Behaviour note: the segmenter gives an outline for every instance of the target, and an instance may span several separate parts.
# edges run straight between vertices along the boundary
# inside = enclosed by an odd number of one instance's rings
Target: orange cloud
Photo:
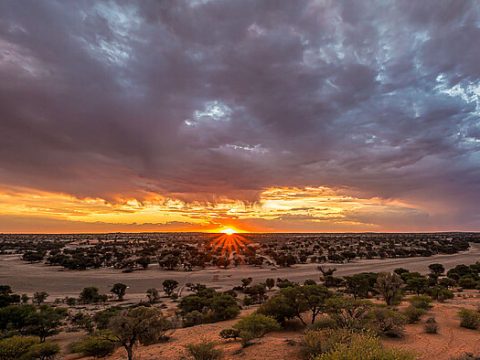
[[[79,198],[66,194],[40,191],[26,188],[2,187],[0,191],[0,217],[14,219],[30,219],[33,225],[25,226],[25,222],[12,221],[10,227],[5,221],[0,223],[0,231],[9,232],[36,232],[35,228],[42,229],[42,224],[51,224],[47,228],[51,231],[58,224],[60,232],[87,232],[90,224],[92,231],[215,231],[226,226],[248,231],[364,231],[393,229],[391,221],[401,221],[405,219],[425,219],[424,212],[400,201],[377,198],[362,198],[351,194],[348,189],[337,189],[325,187],[286,187],[268,188],[261,192],[258,201],[251,203],[230,199],[222,199],[216,202],[188,202],[152,194],[146,200],[122,199],[114,203],[100,198]]]

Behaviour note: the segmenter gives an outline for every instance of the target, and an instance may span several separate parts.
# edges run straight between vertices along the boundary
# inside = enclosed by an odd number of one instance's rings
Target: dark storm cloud
[[[0,183],[21,185],[82,196],[98,196],[109,200],[119,194],[141,197],[144,192],[157,192],[185,199],[211,199],[213,195],[253,200],[257,192],[268,186],[349,186],[363,194],[451,207],[453,223],[479,227],[480,221],[475,215],[480,199],[480,5],[471,1],[361,1],[111,1],[10,1],[0,2]]]

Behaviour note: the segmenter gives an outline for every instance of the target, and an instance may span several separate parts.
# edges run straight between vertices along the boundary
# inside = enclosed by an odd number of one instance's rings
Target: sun
[[[235,229],[231,228],[224,228],[226,229],[222,229],[220,232],[225,234],[228,235],[232,235],[237,233],[237,231]]]

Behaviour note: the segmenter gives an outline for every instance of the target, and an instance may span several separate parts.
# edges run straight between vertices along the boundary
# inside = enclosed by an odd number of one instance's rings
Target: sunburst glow
[[[242,258],[250,253],[250,251],[247,245],[251,242],[243,236],[236,233],[228,234],[229,233],[224,233],[211,241],[210,245],[212,253],[216,253],[221,256],[229,258],[233,255]]]
[[[236,230],[232,228],[224,228],[226,229],[222,229],[220,232],[224,234],[229,235],[229,236],[237,233],[237,230]]]

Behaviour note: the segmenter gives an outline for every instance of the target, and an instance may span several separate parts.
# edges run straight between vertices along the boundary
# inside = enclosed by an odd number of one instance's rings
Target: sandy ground
[[[15,292],[31,294],[36,291],[47,291],[51,296],[50,301],[56,297],[77,296],[84,287],[91,286],[97,286],[101,292],[108,292],[112,285],[117,282],[128,284],[127,298],[134,301],[144,297],[146,289],[154,287],[161,289],[161,283],[167,278],[176,280],[182,285],[189,282],[206,284],[219,289],[229,289],[240,284],[241,279],[249,276],[254,278],[254,282],[260,282],[268,278],[287,278],[294,281],[303,281],[307,279],[319,280],[319,273],[315,264],[296,265],[290,268],[258,268],[250,266],[240,266],[236,268],[222,269],[214,268],[191,272],[159,270],[157,266],[151,266],[148,270],[125,273],[115,269],[105,269],[81,271],[72,271],[40,264],[29,264],[22,261],[16,255],[1,255],[0,260],[0,283],[11,285]],[[390,271],[401,266],[412,271],[427,272],[429,264],[436,262],[441,263],[448,269],[459,264],[471,264],[480,260],[480,244],[472,244],[469,251],[451,255],[438,255],[430,257],[405,258],[378,260],[364,260],[356,261],[346,264],[323,264],[327,267],[332,266],[338,269],[335,275],[341,276],[362,272],[373,272]]]
[[[386,347],[401,348],[410,352],[419,360],[449,360],[454,356],[469,352],[480,354],[480,331],[467,330],[459,327],[458,311],[460,307],[474,308],[480,304],[480,295],[478,291],[474,291],[465,294],[466,299],[458,297],[444,304],[437,303],[422,319],[421,323],[406,326],[406,336],[402,339],[392,339],[382,340]],[[244,359],[249,360],[301,360],[299,344],[302,336],[302,330],[281,331],[268,334],[253,345],[239,352],[241,348],[238,341],[229,341],[221,339],[218,335],[221,329],[228,328],[238,320],[232,320],[213,324],[207,324],[194,327],[176,330],[170,342],[146,347],[138,347],[136,360],[157,360],[161,359],[176,360],[189,359],[185,348],[187,344],[200,342],[204,340],[217,342],[217,348],[224,350],[224,360]],[[425,334],[424,329],[424,321],[431,316],[435,316],[439,326],[439,334]],[[126,360],[124,349],[119,349],[107,360]],[[246,310],[242,316],[251,311]]]

